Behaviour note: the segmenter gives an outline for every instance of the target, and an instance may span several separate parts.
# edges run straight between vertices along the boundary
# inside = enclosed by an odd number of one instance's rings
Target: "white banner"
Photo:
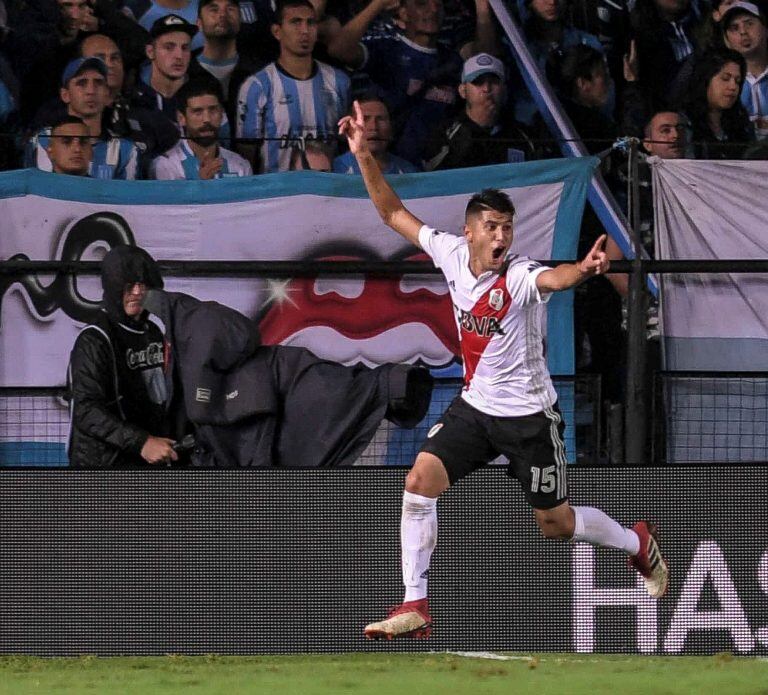
[[[327,258],[389,259],[426,258],[382,224],[358,177],[303,172],[206,182],[126,182],[80,179],[30,170],[0,174],[0,259],[97,260],[115,243],[137,243],[159,260],[303,260]],[[346,363],[422,362],[436,369],[455,365],[458,345],[446,288],[440,276],[407,276],[390,280],[364,278],[269,281],[260,279],[167,279],[167,288],[228,305],[259,321],[265,342],[302,345],[325,357]],[[466,170],[394,177],[395,186],[412,211],[431,225],[460,234],[468,195],[483,187],[497,187],[509,192],[516,207],[514,251],[539,259],[574,257],[586,189],[596,160],[590,159],[538,162]],[[51,386],[63,384],[68,355],[77,333],[101,294],[98,277],[85,277],[76,281],[63,277],[0,278],[0,386]],[[555,373],[572,373],[571,305],[566,297],[550,308],[550,365]]]
[[[652,158],[656,243],[657,258],[675,260],[713,260],[768,259],[768,162],[667,160]],[[720,274],[665,274],[660,277],[661,297],[661,328],[666,369],[677,371],[768,371],[768,277],[764,274]],[[768,450],[768,429],[766,417],[767,379],[756,373],[753,378],[720,378],[703,376],[679,376],[666,381],[667,455],[670,462],[697,461],[765,461]]]
[[[714,161],[668,160],[652,158],[657,258],[675,260],[768,259],[768,161]],[[665,342],[666,368],[677,370],[768,371],[768,277],[764,274],[669,274],[661,276],[662,298],[661,327]]]

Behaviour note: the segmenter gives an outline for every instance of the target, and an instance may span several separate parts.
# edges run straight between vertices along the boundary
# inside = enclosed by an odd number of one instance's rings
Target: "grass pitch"
[[[596,695],[600,693],[649,695],[717,693],[724,695],[768,695],[768,659],[737,658],[725,653],[711,657],[661,657],[547,654],[514,656],[511,660],[478,659],[447,653],[426,654],[353,654],[298,656],[233,657],[214,655],[191,657],[187,656],[102,658],[87,656],[76,658],[38,658],[22,656],[0,657],[0,693],[18,695],[29,693],[81,694],[88,693],[159,695],[173,693],[237,695],[244,692],[271,695],[460,695],[515,695],[525,693],[561,695]]]

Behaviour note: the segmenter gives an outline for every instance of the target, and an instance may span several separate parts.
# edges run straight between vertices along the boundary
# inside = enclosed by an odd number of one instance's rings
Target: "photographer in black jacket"
[[[106,255],[102,263],[102,285],[104,291],[100,316],[81,331],[72,350],[68,372],[68,381],[71,397],[71,428],[68,449],[71,467],[110,467],[168,463],[178,459],[173,447],[174,440],[167,437],[172,431],[163,334],[157,325],[150,320],[142,305],[147,289],[164,287],[157,264],[143,249],[132,246],[117,246]]]

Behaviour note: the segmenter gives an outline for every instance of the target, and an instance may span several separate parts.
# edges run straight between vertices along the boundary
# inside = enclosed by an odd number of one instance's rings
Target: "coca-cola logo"
[[[160,342],[152,342],[145,349],[139,350],[134,350],[130,348],[126,350],[126,363],[130,369],[142,369],[157,366],[162,366],[164,363],[164,355],[163,344]]]

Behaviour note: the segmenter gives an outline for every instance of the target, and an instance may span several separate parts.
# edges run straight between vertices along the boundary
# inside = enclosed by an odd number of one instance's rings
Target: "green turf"
[[[735,658],[728,654],[707,657],[658,657],[544,654],[512,661],[483,660],[447,654],[348,654],[340,655],[239,657],[209,656],[190,657],[180,656],[152,657],[45,659],[22,656],[0,657],[0,693],[56,693],[134,693],[144,695],[219,693],[230,695],[257,693],[280,695],[364,695],[516,695],[522,693],[569,695],[608,693],[626,695],[663,695],[669,693],[716,695],[768,695],[768,659]]]

